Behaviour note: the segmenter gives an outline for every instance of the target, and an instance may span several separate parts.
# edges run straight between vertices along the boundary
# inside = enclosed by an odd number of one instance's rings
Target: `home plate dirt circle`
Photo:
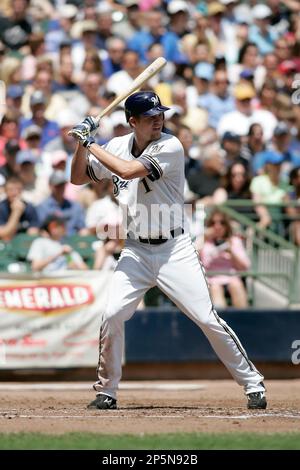
[[[122,382],[118,396],[118,410],[87,410],[86,406],[95,396],[90,383],[0,383],[0,432],[24,432],[28,431],[46,433],[59,434],[78,431],[111,434],[130,434],[192,432],[253,432],[264,433],[300,431],[300,380],[272,381],[266,382],[268,394],[268,410],[247,410],[242,388],[230,380],[216,381],[172,381]]]

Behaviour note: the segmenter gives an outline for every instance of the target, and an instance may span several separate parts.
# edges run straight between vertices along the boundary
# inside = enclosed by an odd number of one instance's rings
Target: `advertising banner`
[[[57,368],[91,366],[96,366],[98,359],[98,339],[101,320],[105,305],[108,287],[112,274],[111,272],[84,271],[66,271],[55,275],[39,276],[32,274],[9,275],[1,273],[0,278],[0,369],[29,368]]]

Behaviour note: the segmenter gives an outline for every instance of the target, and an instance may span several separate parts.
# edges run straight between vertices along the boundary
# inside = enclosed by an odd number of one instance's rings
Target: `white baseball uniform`
[[[245,393],[264,391],[263,377],[251,362],[236,335],[218,315],[213,306],[203,268],[189,234],[185,230],[183,218],[184,164],[184,154],[181,142],[175,137],[162,132],[160,140],[151,142],[138,158],[149,171],[147,178],[137,178],[124,182],[120,177],[113,175],[93,155],[89,154],[87,172],[91,179],[97,181],[103,178],[112,178],[114,183],[114,192],[120,203],[128,209],[128,237],[113,276],[108,297],[108,302],[100,330],[98,376],[98,381],[93,385],[98,394],[103,393],[115,398],[121,375],[124,334],[124,322],[130,319],[147,290],[157,285],[178,307],[202,329],[216,353],[239,384],[244,386]],[[113,139],[104,147],[111,153],[125,160],[135,160],[131,152],[134,136],[131,134]],[[169,218],[160,217],[155,209],[154,216],[150,217],[153,206],[169,208]],[[153,244],[155,239],[164,243]],[[174,203],[177,209],[173,210]]]

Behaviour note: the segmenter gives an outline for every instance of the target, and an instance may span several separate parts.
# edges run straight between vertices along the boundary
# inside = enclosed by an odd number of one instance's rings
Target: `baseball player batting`
[[[174,211],[167,221],[157,217],[148,217],[147,223],[141,223],[138,207],[144,207],[143,214],[151,214],[152,207],[180,207],[184,214],[184,152],[180,141],[174,136],[163,132],[164,114],[169,108],[162,105],[158,96],[151,91],[140,91],[129,96],[125,102],[126,118],[132,130],[130,134],[112,139],[103,147],[96,144],[92,135],[99,125],[93,117],[87,117],[69,132],[78,142],[72,161],[71,182],[78,185],[111,177],[114,184],[114,193],[122,206],[126,206],[130,219],[130,229],[111,283],[107,304],[100,330],[98,380],[94,385],[97,397],[87,407],[94,409],[117,409],[117,391],[122,371],[122,358],[124,335],[124,322],[130,319],[144,295],[152,286],[157,286],[192,320],[201,328],[217,354],[238,384],[244,387],[248,409],[263,409],[267,406],[263,377],[250,360],[235,333],[218,315],[212,302],[204,272],[189,234],[185,229],[181,216]]]

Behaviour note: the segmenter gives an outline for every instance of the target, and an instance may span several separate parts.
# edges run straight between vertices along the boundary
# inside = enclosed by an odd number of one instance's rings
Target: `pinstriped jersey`
[[[134,157],[131,152],[134,138],[134,133],[125,136],[113,138],[103,148],[117,157],[128,161],[136,159],[142,163],[150,173],[144,178],[137,178],[130,180],[123,180],[117,175],[113,174],[94,156],[90,153],[87,158],[87,175],[96,182],[105,178],[111,178],[113,182],[114,194],[126,215],[126,227],[131,234],[143,237],[154,237],[162,235],[168,237],[170,230],[184,225],[184,199],[183,195],[185,178],[184,173],[184,152],[180,141],[174,136],[162,132],[160,139],[151,142],[138,158]]]

